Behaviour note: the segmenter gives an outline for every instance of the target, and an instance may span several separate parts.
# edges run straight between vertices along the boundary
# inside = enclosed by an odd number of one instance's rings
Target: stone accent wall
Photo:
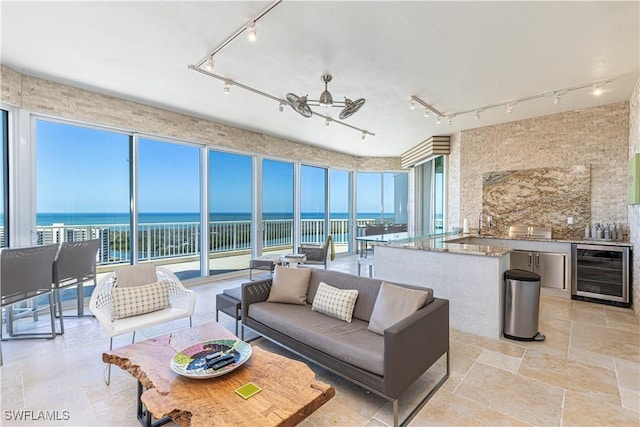
[[[399,158],[366,158],[353,156],[250,131],[179,113],[161,109],[122,99],[21,74],[5,66],[0,66],[1,101],[34,112],[96,124],[199,143],[223,149],[225,148],[257,154],[261,154],[293,160],[353,170],[401,170]]]
[[[541,168],[565,168],[577,165],[589,166],[591,173],[591,220],[602,223],[622,222],[628,232],[628,217],[626,201],[626,174],[629,150],[629,102],[623,102],[588,109],[556,114],[460,132],[460,154],[459,179],[452,175],[454,168],[450,166],[450,179],[460,181],[460,222],[466,217],[472,227],[477,224],[478,214],[482,208],[482,193],[483,173]],[[585,224],[575,224],[584,228]],[[453,204],[450,195],[449,204]]]
[[[640,204],[628,205],[628,218],[630,231],[629,236],[630,241],[634,246],[633,258],[632,289],[633,309],[637,316],[640,317]],[[629,103],[629,158],[636,153],[640,153],[640,80],[637,81],[633,91]]]
[[[447,186],[446,190],[447,198],[447,222],[445,225],[445,230],[451,230],[455,227],[462,228],[463,222],[460,211],[461,201],[460,193],[461,175],[460,167],[461,147],[461,136],[459,132],[451,136],[450,143],[450,153],[447,159]]]

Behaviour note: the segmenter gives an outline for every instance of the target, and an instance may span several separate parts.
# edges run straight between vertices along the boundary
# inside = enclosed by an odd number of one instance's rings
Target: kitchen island
[[[500,337],[503,327],[504,293],[503,276],[505,271],[509,269],[509,258],[510,248],[475,244],[446,242],[462,235],[441,235],[432,237],[416,238],[380,243],[375,246],[375,277],[390,281],[410,284],[434,289],[435,296],[450,300],[450,323],[451,327],[467,332],[494,338]]]

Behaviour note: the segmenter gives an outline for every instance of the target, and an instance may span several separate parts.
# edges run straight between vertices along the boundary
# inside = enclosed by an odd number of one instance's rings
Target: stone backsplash
[[[483,234],[502,236],[508,234],[509,225],[548,227],[552,228],[553,238],[570,239],[583,237],[585,226],[590,223],[591,194],[590,189],[591,179],[589,166],[577,165],[566,168],[543,168],[484,173],[483,177],[482,196],[482,211],[485,220]],[[493,218],[490,228],[486,219],[489,215]],[[572,217],[574,224],[568,226],[568,217]]]

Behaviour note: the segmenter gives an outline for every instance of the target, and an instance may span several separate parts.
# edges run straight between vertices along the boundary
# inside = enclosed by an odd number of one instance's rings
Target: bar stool
[[[369,258],[359,258],[357,262],[357,275],[360,276],[361,272],[362,266],[366,266],[368,270],[368,277],[373,277],[373,259]]]

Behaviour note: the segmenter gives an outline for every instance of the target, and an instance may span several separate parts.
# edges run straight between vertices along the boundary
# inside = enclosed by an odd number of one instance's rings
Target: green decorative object
[[[640,204],[640,153],[635,153],[629,161],[628,172],[628,204]]]

